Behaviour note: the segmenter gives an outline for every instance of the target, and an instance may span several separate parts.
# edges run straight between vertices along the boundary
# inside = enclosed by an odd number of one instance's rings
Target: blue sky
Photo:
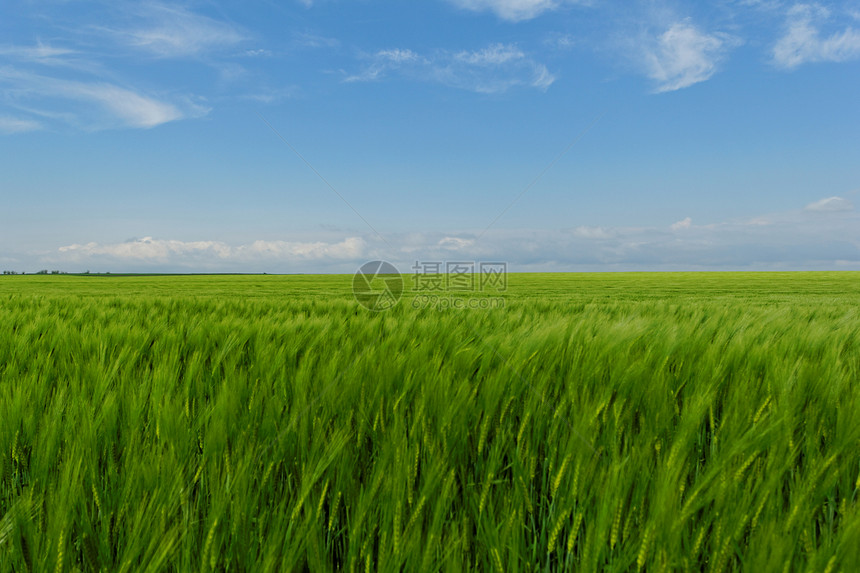
[[[0,267],[11,270],[352,272],[364,261],[382,258],[406,271],[416,261],[507,261],[511,270],[593,270],[860,269],[860,1],[801,3],[772,0],[721,0],[709,3],[656,0],[311,0],[172,3],[7,0],[0,9]]]

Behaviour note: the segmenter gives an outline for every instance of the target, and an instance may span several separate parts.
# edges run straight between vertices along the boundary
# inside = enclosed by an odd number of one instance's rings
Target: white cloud
[[[396,48],[380,50],[370,57],[370,63],[358,73],[346,77],[344,81],[349,83],[354,82],[367,82],[382,79],[388,71],[400,69],[415,69],[422,66],[429,66],[432,62],[409,49]]]
[[[101,64],[81,50],[56,46],[38,41],[32,45],[0,45],[0,55],[14,65],[32,68],[48,66],[92,74],[103,75],[105,71]]]
[[[180,119],[205,115],[209,110],[187,96],[147,93],[134,87],[134,80],[125,80],[139,65],[139,52],[127,50],[128,46],[162,57],[194,56],[236,44],[245,38],[235,26],[181,8],[160,3],[144,2],[126,6],[124,11],[105,11],[106,23],[101,26],[83,24],[63,26],[67,37],[48,43],[39,41],[31,45],[0,45],[0,101],[10,108],[37,116],[42,127],[48,129],[64,124],[76,129],[91,130],[119,127],[149,128]],[[237,63],[208,61],[219,71],[222,82],[247,77],[244,68]],[[2,129],[6,133],[33,130],[37,124],[20,120],[13,122],[7,118]],[[130,56],[137,59],[135,66],[121,67]],[[106,37],[120,45],[105,42]]]
[[[328,37],[308,32],[299,32],[294,35],[294,45],[306,48],[335,48],[340,45],[340,41],[336,38]]]
[[[708,34],[700,30],[688,20],[682,20],[673,24],[655,39],[646,41],[646,45],[641,52],[647,75],[658,84],[656,92],[666,92],[681,89],[708,80],[717,71],[718,65],[729,48],[738,44],[737,40],[723,34]]]
[[[202,265],[206,267],[214,265],[236,263],[248,263],[260,261],[286,261],[350,260],[362,258],[366,243],[362,238],[350,237],[335,243],[317,242],[257,241],[242,245],[232,246],[220,241],[182,241],[145,237],[120,243],[104,244],[93,242],[82,244],[74,244],[60,247],[55,255],[50,258],[51,262],[63,261],[73,263],[100,261],[104,263],[165,264],[180,266]]]
[[[515,22],[532,19],[548,11],[554,10],[565,4],[587,4],[588,2],[573,0],[448,0],[452,3],[463,9],[479,12],[490,11],[505,20]]]
[[[670,229],[674,231],[687,229],[691,228],[692,224],[692,219],[689,217],[687,217],[682,220],[676,222],[671,225]]]
[[[860,58],[860,30],[850,27],[834,32],[828,36],[822,37],[820,26],[830,19],[830,11],[816,4],[798,4],[789,9],[785,34],[775,45],[772,53],[773,61],[777,66],[790,69],[809,62],[841,62]]]
[[[315,260],[322,259],[351,260],[361,257],[365,249],[365,240],[358,237],[350,237],[336,243],[329,243],[321,241],[311,242],[263,241],[256,241],[248,246],[241,246],[233,250],[232,256],[241,259],[247,256],[254,257],[271,257],[290,260]]]
[[[32,46],[22,46],[12,45],[0,46],[0,55],[9,56],[20,60],[24,60],[41,63],[49,63],[60,57],[75,54],[75,50],[64,48],[59,48],[38,42]]]
[[[76,261],[96,255],[106,256],[118,259],[151,260],[161,262],[168,261],[171,256],[191,255],[196,253],[207,252],[219,258],[223,258],[228,252],[229,248],[221,243],[213,241],[186,242],[173,240],[153,240],[151,237],[116,244],[103,245],[95,242],[84,244],[76,244],[60,247],[57,251],[70,261]]]
[[[534,76],[531,82],[531,86],[545,91],[555,82],[556,78],[543,64],[537,64],[534,68]]]
[[[852,203],[848,200],[834,195],[833,197],[825,198],[807,205],[804,209],[805,211],[816,212],[844,212],[853,211],[854,207]]]
[[[0,134],[14,134],[38,130],[42,128],[42,126],[39,122],[31,120],[5,116],[0,116]]]
[[[35,100],[49,100],[61,103],[65,117],[71,117],[74,121],[85,122],[87,128],[98,128],[111,127],[117,124],[130,127],[149,128],[185,117],[204,114],[208,110],[186,101],[182,109],[176,104],[162,101],[127,88],[104,82],[73,81],[20,71],[8,68],[0,68],[0,86],[7,85],[3,91],[10,100],[20,100],[30,104]],[[83,103],[85,108],[75,107],[75,102]]]
[[[497,43],[480,50],[474,51],[462,51],[454,55],[455,59],[471,65],[486,66],[498,66],[513,61],[525,58],[525,54],[518,48],[514,45],[509,45]]]
[[[421,59],[416,53],[408,49],[388,49],[386,50],[381,50],[376,54],[378,58],[386,60],[398,64],[402,63],[415,62]]]
[[[473,245],[475,241],[472,239],[467,239],[459,237],[445,237],[437,243],[438,246],[446,249],[455,251],[464,249]]]
[[[744,221],[744,224],[752,226],[767,226],[772,224],[773,222],[769,216],[763,215],[759,216],[753,217]]]
[[[261,88],[258,92],[241,95],[239,99],[251,100],[266,104],[271,104],[295,97],[300,93],[300,89],[296,86],[288,86],[280,88]]]
[[[268,57],[272,55],[271,51],[264,49],[249,49],[240,53],[244,56],[249,57]]]
[[[615,236],[612,232],[602,227],[596,226],[578,226],[572,231],[575,236],[588,239],[609,239]]]
[[[70,82],[61,85],[70,97],[77,97],[86,100],[90,100],[98,103],[130,127],[149,128],[183,118],[183,113],[173,105],[153,99],[111,84],[90,84]]]
[[[140,6],[135,15],[137,20],[142,20],[142,24],[120,29],[105,29],[118,41],[133,47],[147,51],[159,57],[184,57],[197,55],[209,51],[234,45],[245,39],[244,35],[232,25],[190,11],[184,8],[158,4],[145,4]]]
[[[388,49],[379,51],[368,58],[369,62],[359,72],[347,76],[343,81],[350,82],[378,81],[394,73],[412,79],[432,82],[480,93],[500,93],[517,86],[533,87],[545,91],[554,83],[555,77],[544,65],[533,60],[515,45],[497,43],[478,50],[453,52],[439,51],[431,55],[423,55],[408,49]]]
[[[549,48],[559,51],[567,51],[577,45],[577,42],[571,34],[551,33],[544,39],[543,44]]]

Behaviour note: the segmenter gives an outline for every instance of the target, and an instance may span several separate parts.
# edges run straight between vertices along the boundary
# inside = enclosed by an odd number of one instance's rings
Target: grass
[[[676,571],[860,571],[860,273],[681,273],[665,274],[510,275],[504,309],[446,311],[412,308],[409,297],[387,313],[368,313],[351,298],[351,276],[251,277],[3,277],[0,281],[0,571],[94,571],[481,570]]]

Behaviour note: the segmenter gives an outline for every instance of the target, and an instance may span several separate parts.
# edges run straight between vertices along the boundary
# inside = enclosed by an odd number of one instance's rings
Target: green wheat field
[[[363,309],[352,297],[352,276],[13,276],[0,278],[0,571],[651,571],[859,571],[860,552],[860,273],[801,273],[510,274],[502,308],[453,310],[416,307],[410,288],[395,308],[378,314]]]

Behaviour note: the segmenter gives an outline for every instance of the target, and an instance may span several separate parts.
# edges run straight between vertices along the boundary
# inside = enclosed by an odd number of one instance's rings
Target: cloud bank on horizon
[[[338,240],[300,241],[257,241],[233,246],[222,241],[185,241],[147,237],[110,244],[91,243],[65,245],[40,257],[41,265],[52,268],[117,272],[166,271],[180,272],[199,271],[337,272],[350,273],[367,260],[381,259],[394,262],[403,273],[410,273],[415,263],[462,261],[505,261],[511,269],[537,271],[576,270],[706,270],[782,270],[835,268],[860,271],[860,215],[849,200],[840,197],[827,197],[796,210],[710,224],[695,224],[689,216],[665,227],[605,227],[579,226],[556,229],[518,229],[451,235],[429,232],[386,236],[384,243],[370,233]]]

